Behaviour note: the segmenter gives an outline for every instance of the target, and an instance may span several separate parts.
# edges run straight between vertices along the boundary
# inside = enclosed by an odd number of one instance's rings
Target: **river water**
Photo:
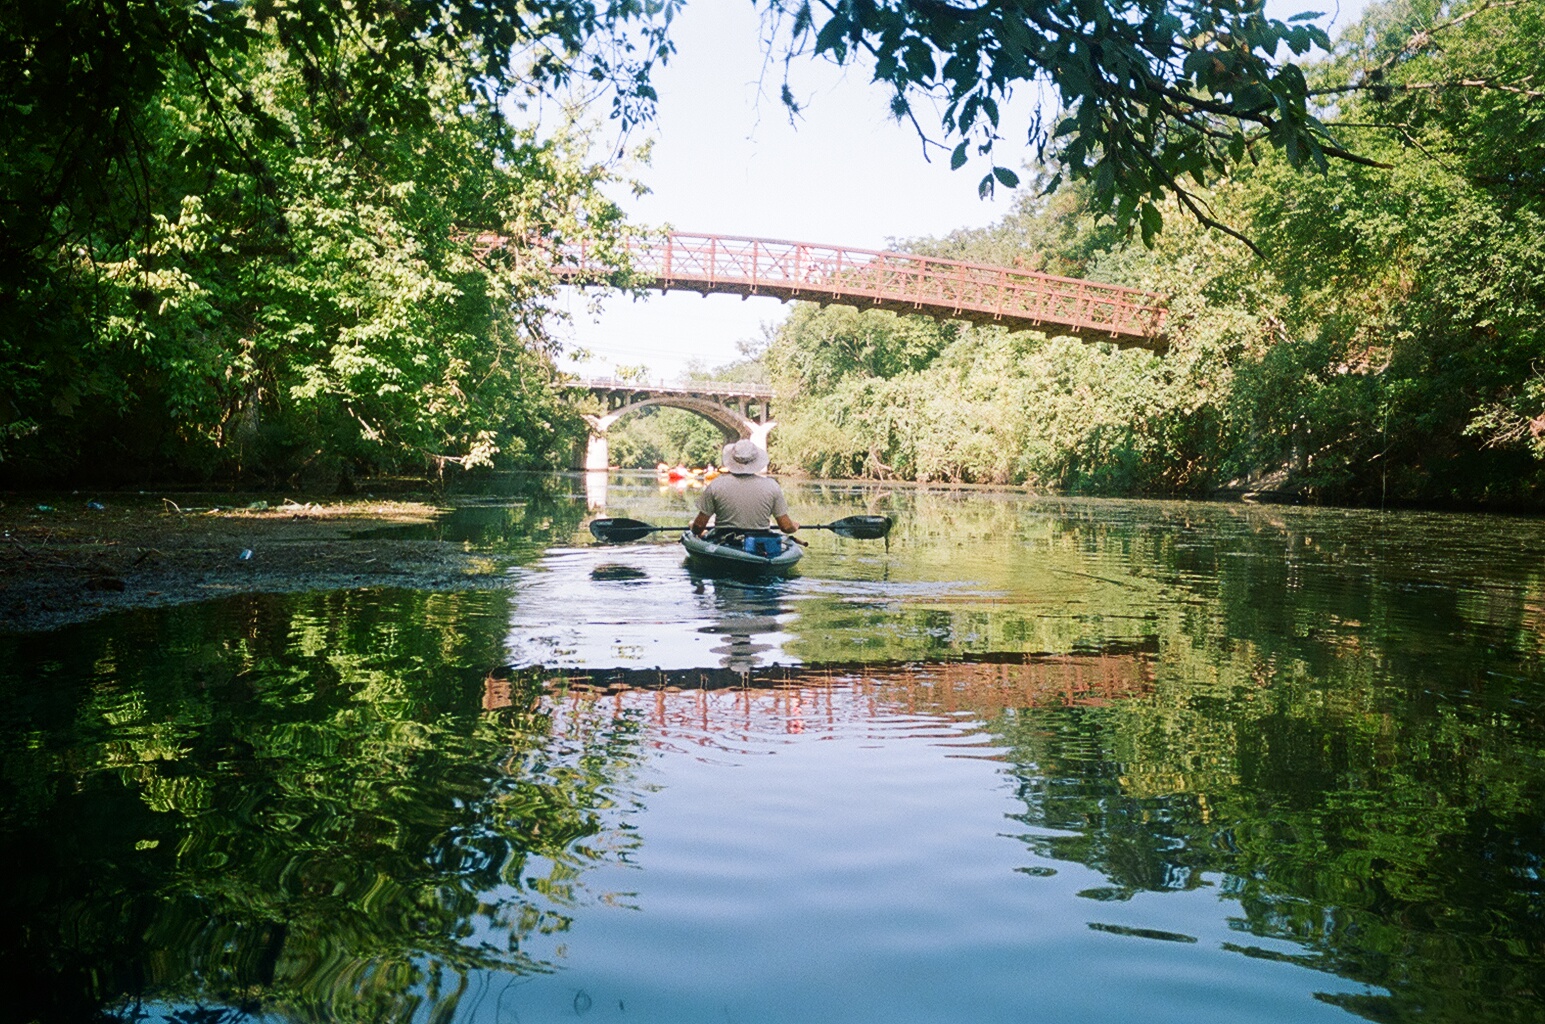
[[[880,512],[897,520],[888,543],[815,533],[795,576],[767,582],[695,574],[670,536],[614,548],[592,543],[579,479],[503,480],[430,531],[515,561],[504,588],[442,593],[371,590],[252,596],[115,616],[49,633],[0,638],[1,958],[13,1019],[800,1022],[819,1021],[1523,1021],[1544,1019],[1545,939],[1545,521],[1502,517],[1029,497],[1020,493],[807,485],[788,489],[801,522]],[[666,525],[689,518],[691,498],[618,475],[588,505]]]

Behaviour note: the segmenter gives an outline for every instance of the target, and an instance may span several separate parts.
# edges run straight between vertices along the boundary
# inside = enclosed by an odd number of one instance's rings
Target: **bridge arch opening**
[[[765,449],[776,422],[772,417],[767,396],[748,402],[744,396],[729,396],[724,400],[705,394],[652,393],[647,389],[636,389],[620,405],[613,399],[608,400],[608,412],[598,415],[589,413],[584,417],[590,429],[584,459],[584,469],[589,472],[610,469],[610,448],[608,433],[613,426],[626,417],[652,407],[677,408],[693,413],[718,428],[726,443],[746,437]]]

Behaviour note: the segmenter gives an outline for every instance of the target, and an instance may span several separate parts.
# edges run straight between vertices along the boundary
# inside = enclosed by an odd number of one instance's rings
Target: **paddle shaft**
[[[667,526],[656,526],[637,520],[622,518],[602,518],[592,522],[589,527],[591,534],[604,542],[625,542],[638,540],[650,533],[684,530],[689,527]],[[800,528],[814,530],[827,530],[841,535],[859,539],[877,539],[886,537],[893,522],[886,516],[853,516],[825,524],[811,524]]]

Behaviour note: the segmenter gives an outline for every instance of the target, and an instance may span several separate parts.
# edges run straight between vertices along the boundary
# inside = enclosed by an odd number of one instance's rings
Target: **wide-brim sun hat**
[[[735,475],[755,475],[764,471],[769,463],[769,455],[765,450],[749,439],[742,439],[725,446],[722,452],[722,463],[726,471]]]

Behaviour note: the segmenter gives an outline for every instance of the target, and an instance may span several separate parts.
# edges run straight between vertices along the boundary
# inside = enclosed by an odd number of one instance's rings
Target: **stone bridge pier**
[[[664,406],[685,409],[702,417],[719,428],[727,443],[747,437],[765,450],[770,433],[776,424],[771,412],[772,390],[764,386],[713,382],[679,386],[643,385],[612,380],[587,380],[580,385],[604,401],[607,411],[602,414],[588,414],[584,417],[590,429],[582,468],[590,472],[609,469],[609,446],[607,436],[609,429],[625,416],[651,406]]]

